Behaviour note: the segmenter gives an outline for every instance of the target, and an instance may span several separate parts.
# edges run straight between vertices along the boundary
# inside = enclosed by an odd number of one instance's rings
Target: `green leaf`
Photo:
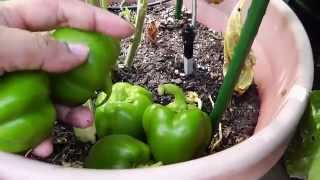
[[[286,165],[289,175],[297,177],[307,177],[311,180],[316,180],[320,179],[320,172],[319,174],[320,166],[320,91],[317,90],[312,92],[310,96],[309,103],[304,115],[299,125],[297,132],[286,153]]]

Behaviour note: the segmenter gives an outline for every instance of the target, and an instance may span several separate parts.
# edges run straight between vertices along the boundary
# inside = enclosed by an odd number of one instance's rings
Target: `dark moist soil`
[[[182,60],[183,48],[181,30],[185,23],[189,21],[190,15],[185,12],[182,20],[178,21],[174,20],[174,10],[169,4],[161,4],[150,9],[146,19],[146,26],[154,20],[160,23],[158,37],[156,45],[148,42],[147,38],[143,38],[142,43],[136,56],[133,67],[129,70],[121,66],[115,74],[114,81],[125,81],[144,86],[152,91],[156,102],[166,104],[171,101],[171,97],[167,96],[159,97],[156,91],[159,84],[168,83],[175,83],[184,89],[184,91],[193,91],[197,93],[203,102],[203,110],[208,113],[213,109],[209,99],[209,95],[215,101],[220,86],[223,80],[222,68],[223,62],[223,37],[221,33],[213,31],[201,25],[197,25],[197,33],[194,48],[195,66],[194,73],[187,77],[183,72],[183,58]],[[208,149],[208,153],[218,152],[239,143],[243,141],[252,135],[258,119],[260,106],[260,101],[258,91],[256,86],[252,85],[246,93],[240,97],[234,95],[228,108],[221,121],[222,133],[222,140],[218,146],[213,147],[212,144]],[[42,161],[65,166],[81,167],[91,145],[79,142],[75,137],[70,127],[59,123],[55,128],[54,135],[54,153],[48,158]],[[122,42],[122,54],[119,62],[123,62],[128,45],[129,40],[127,39]],[[217,141],[219,132],[217,128],[214,133],[213,144]]]

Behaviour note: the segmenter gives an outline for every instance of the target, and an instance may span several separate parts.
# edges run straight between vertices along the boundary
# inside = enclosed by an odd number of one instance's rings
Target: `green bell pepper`
[[[144,131],[142,125],[142,117],[144,112],[147,107],[153,103],[152,98],[151,92],[140,86],[128,84],[124,82],[120,82],[113,85],[112,89],[112,93],[110,97],[106,103],[100,106],[96,109],[95,118],[96,116],[95,124],[96,122],[97,133],[100,138],[107,135],[114,134],[126,134],[141,139],[144,137]]]
[[[178,86],[171,84],[165,84],[160,86],[159,87],[159,94],[162,95],[166,93],[174,95],[175,101],[165,106],[158,104],[153,104],[146,109],[143,118],[143,125],[151,151],[156,161],[160,161],[164,164],[170,164],[189,160],[201,153],[206,149],[210,142],[212,133],[212,129],[211,122],[207,114],[203,112],[194,106],[186,103],[186,99],[182,90]]]
[[[77,105],[85,103],[90,98],[99,90],[103,90],[106,94],[110,94],[112,85],[111,76],[111,72],[120,53],[120,44],[118,40],[101,34],[96,32],[89,32],[81,30],[69,28],[59,28],[51,35],[59,41],[71,43],[80,43],[88,46],[90,50],[89,56],[87,62],[75,69],[65,73],[52,75],[51,80],[52,96],[55,100],[66,104]]]
[[[94,169],[128,169],[137,167],[141,165],[146,164],[150,161],[150,151],[148,146],[144,143],[130,136],[126,135],[109,135],[111,136],[106,136],[101,139],[91,148],[88,156],[85,161],[84,167]]]
[[[32,148],[49,136],[53,128],[56,115],[54,107],[49,98],[49,80],[46,74],[39,72],[15,72],[6,74],[0,77],[0,150],[2,151],[14,153],[20,153]]]

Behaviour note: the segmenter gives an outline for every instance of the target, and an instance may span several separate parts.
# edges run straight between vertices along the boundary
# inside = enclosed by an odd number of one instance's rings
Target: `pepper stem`
[[[158,94],[161,95],[168,94],[173,95],[175,99],[174,102],[170,103],[168,106],[173,109],[177,111],[179,111],[187,108],[186,98],[182,89],[178,86],[174,84],[163,84],[158,87]]]

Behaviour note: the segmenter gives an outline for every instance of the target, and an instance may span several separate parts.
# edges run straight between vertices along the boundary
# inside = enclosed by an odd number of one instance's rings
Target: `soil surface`
[[[220,86],[223,80],[222,68],[223,62],[223,37],[221,33],[216,32],[198,24],[196,29],[196,37],[194,47],[195,70],[192,75],[186,76],[183,72],[183,46],[181,34],[181,30],[186,23],[190,21],[190,15],[185,12],[182,20],[178,21],[174,20],[174,8],[166,3],[149,9],[146,21],[146,27],[152,21],[156,21],[159,30],[156,43],[149,42],[148,38],[144,37],[141,45],[135,59],[133,66],[130,70],[119,64],[119,69],[115,74],[114,81],[125,81],[144,86],[152,91],[156,102],[166,104],[171,101],[171,97],[167,96],[159,97],[156,91],[159,84],[166,83],[175,83],[184,89],[184,91],[192,91],[197,93],[203,102],[203,110],[208,113],[212,110],[212,106],[209,96],[215,101]],[[208,153],[218,152],[243,141],[252,135],[258,119],[260,106],[260,101],[258,91],[256,86],[252,85],[246,93],[240,97],[236,95],[233,96],[230,104],[221,121],[222,137],[220,144],[215,142],[219,139],[219,129],[215,130],[212,144],[208,149]],[[87,154],[91,144],[81,143],[75,137],[71,128],[63,124],[57,124],[54,133],[54,153],[48,158],[41,161],[60,165],[76,167],[81,167],[84,159]],[[127,39],[122,42],[122,54],[120,58],[120,63],[124,60],[129,40]]]

